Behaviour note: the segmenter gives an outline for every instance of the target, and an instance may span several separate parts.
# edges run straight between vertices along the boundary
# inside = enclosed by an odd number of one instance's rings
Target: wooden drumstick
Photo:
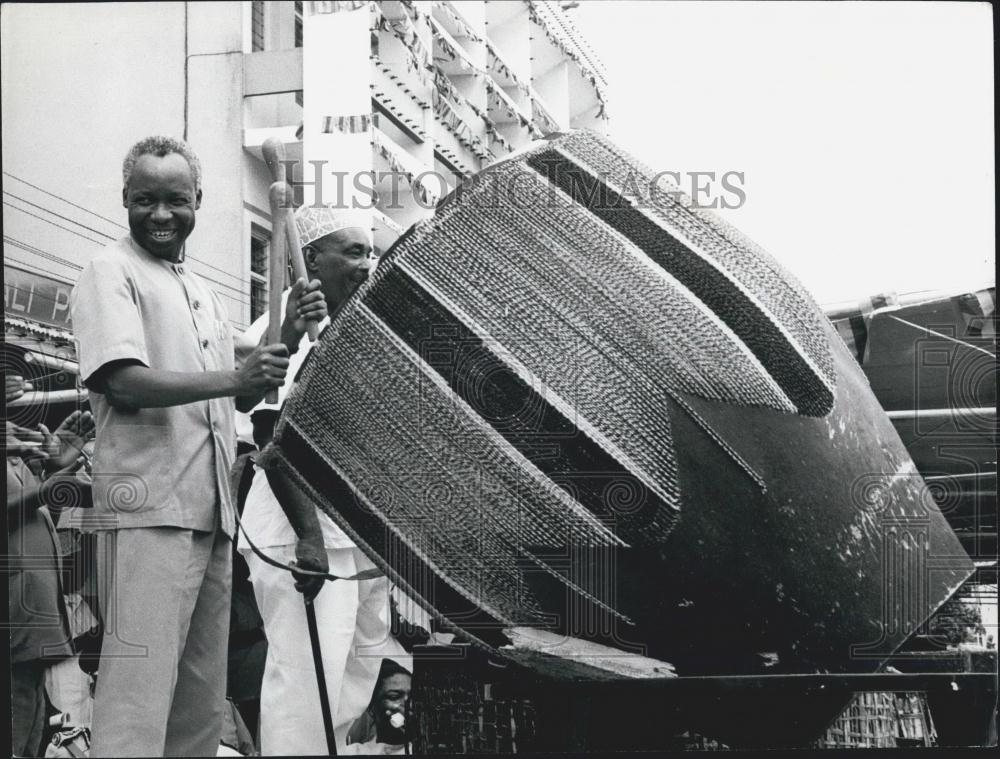
[[[285,272],[286,250],[286,239],[285,235],[286,215],[283,207],[286,201],[287,185],[279,180],[271,185],[269,191],[269,200],[273,226],[269,260],[268,293],[268,325],[266,333],[266,344],[270,345],[279,343],[281,339],[282,310],[281,305]],[[279,391],[275,388],[267,391],[264,401],[270,404],[277,404]]]
[[[299,244],[297,227],[295,223],[290,194],[283,211],[286,220],[284,225],[288,252],[291,258],[292,269],[295,279],[304,278],[308,283],[309,277],[305,267],[304,258]],[[271,172],[273,182],[284,182],[284,175],[285,146],[281,141],[275,138],[268,138],[262,145],[263,157]],[[305,324],[310,341],[315,342],[318,336],[318,324],[312,320]],[[276,217],[272,208],[272,219]]]

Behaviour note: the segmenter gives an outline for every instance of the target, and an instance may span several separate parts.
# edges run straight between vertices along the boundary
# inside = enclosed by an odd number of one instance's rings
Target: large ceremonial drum
[[[488,650],[540,669],[567,648],[538,642],[565,639],[670,663],[680,675],[752,672],[761,661],[774,672],[873,672],[970,574],[973,566],[936,506],[854,359],[808,293],[765,252],[600,136],[576,131],[547,140],[475,176],[399,239],[369,280],[337,313],[302,369],[264,461],[283,467],[385,572],[444,626]]]

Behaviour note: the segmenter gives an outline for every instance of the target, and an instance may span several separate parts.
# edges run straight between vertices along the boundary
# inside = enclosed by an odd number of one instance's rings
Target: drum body
[[[936,506],[851,354],[808,293],[766,253],[598,135],[576,132],[552,139],[477,175],[396,242],[367,283],[342,307],[302,368],[265,459],[284,468],[399,583],[445,625],[467,639],[517,659],[504,629],[540,629],[673,663],[680,675],[750,672],[764,662],[775,671],[873,672],[970,575],[973,566]]]

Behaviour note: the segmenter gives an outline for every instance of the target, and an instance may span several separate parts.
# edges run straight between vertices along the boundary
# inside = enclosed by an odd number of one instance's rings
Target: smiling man
[[[130,235],[104,248],[85,268],[70,300],[82,376],[98,428],[93,464],[94,507],[74,525],[99,532],[99,598],[105,627],[94,708],[92,756],[203,756],[216,754],[222,727],[230,598],[230,547],[235,527],[228,478],[235,447],[233,398],[251,408],[267,390],[282,385],[288,366],[289,343],[296,347],[308,320],[324,320],[327,308],[317,281],[295,283],[282,326],[282,344],[250,346],[237,368],[229,317],[223,303],[187,263],[186,247],[202,197],[200,163],[185,142],[153,136],[134,145],[123,163],[123,203],[128,212]]]
[[[123,203],[128,211],[128,218],[132,239],[146,251],[158,258],[173,262],[181,260],[185,241],[195,227],[195,212],[200,206],[202,194],[200,187],[194,180],[189,159],[180,153],[167,153],[161,156],[151,152],[128,158],[125,169],[127,177],[123,192]]]

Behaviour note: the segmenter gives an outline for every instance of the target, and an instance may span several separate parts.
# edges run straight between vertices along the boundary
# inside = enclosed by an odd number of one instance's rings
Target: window
[[[251,6],[252,15],[251,38],[251,52],[257,52],[265,50],[264,39],[264,0],[253,0]]]
[[[301,0],[297,0],[294,4],[294,12],[295,16],[294,27],[294,47],[298,48],[303,46],[303,3]]]
[[[268,265],[269,235],[264,229],[252,224],[251,231],[250,303],[251,311],[251,322],[257,319],[267,311],[268,305],[268,291],[267,287]]]
[[[301,0],[297,0],[294,4],[294,45],[297,49],[303,46],[303,4]],[[303,106],[303,92],[300,90],[295,93],[295,99],[298,106]]]

